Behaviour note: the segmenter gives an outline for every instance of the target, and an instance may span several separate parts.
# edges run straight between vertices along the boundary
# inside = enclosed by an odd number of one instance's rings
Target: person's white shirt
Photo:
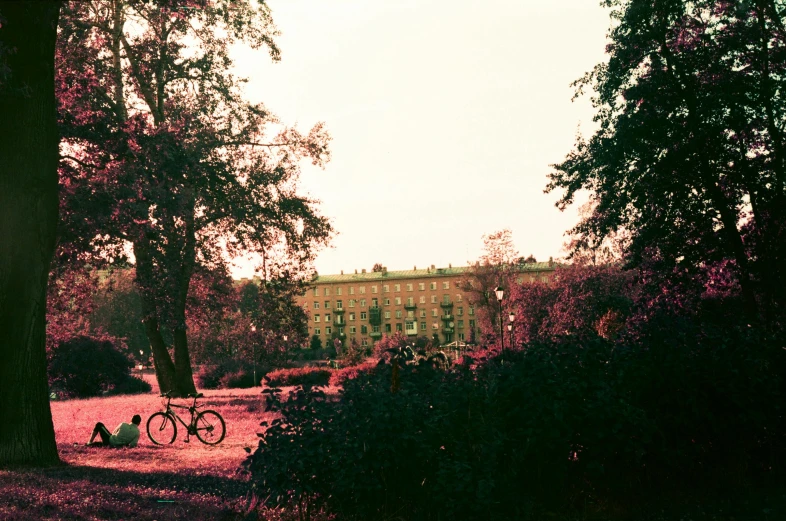
[[[110,445],[116,447],[121,446],[136,447],[140,434],[139,428],[135,424],[122,422],[117,427],[110,437]]]

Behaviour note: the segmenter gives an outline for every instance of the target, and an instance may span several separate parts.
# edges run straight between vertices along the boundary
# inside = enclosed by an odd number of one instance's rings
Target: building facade
[[[437,337],[442,344],[456,340],[465,341],[470,339],[472,331],[478,332],[474,305],[462,287],[469,267],[434,268],[433,264],[430,268],[399,271],[389,271],[385,268],[376,272],[356,271],[352,274],[322,275],[315,277],[306,293],[297,300],[309,317],[309,337],[317,335],[324,345],[336,338],[349,343],[353,338],[362,346],[371,345],[385,334],[400,332],[413,337],[420,336]],[[547,281],[553,276],[554,266],[551,262],[521,264],[518,282]]]

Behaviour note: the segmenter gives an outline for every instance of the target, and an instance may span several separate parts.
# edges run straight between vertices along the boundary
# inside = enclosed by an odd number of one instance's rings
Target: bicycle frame
[[[166,414],[178,420],[187,430],[188,434],[193,434],[197,413],[197,409],[202,406],[196,404],[197,397],[193,397],[193,404],[190,406],[171,404],[172,397],[167,396],[167,401],[165,411]],[[191,416],[189,423],[187,424],[172,408],[188,409]]]

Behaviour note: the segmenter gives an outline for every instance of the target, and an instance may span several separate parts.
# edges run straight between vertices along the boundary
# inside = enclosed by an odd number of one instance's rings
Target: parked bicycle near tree
[[[216,445],[223,440],[226,432],[225,421],[217,411],[210,410],[198,411],[203,405],[197,405],[197,399],[203,397],[202,393],[188,395],[188,398],[194,398],[191,406],[171,404],[172,394],[168,392],[160,396],[165,399],[164,405],[165,410],[154,414],[147,420],[147,432],[149,437],[154,444],[161,445],[173,443],[177,435],[177,420],[187,429],[187,436],[184,442],[189,442],[190,435],[196,435],[201,442],[210,445]],[[190,420],[187,424],[172,408],[187,409],[191,416]]]

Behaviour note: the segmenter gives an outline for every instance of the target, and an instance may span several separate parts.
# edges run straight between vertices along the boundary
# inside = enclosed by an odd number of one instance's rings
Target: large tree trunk
[[[15,51],[3,57],[10,70],[10,78],[0,78],[0,419],[0,466],[16,463],[42,465],[57,463],[58,457],[50,408],[46,366],[45,333],[46,293],[50,263],[54,252],[58,217],[58,138],[54,89],[54,61],[60,1],[28,1],[0,3],[0,12],[5,19],[0,34],[3,47]]]

